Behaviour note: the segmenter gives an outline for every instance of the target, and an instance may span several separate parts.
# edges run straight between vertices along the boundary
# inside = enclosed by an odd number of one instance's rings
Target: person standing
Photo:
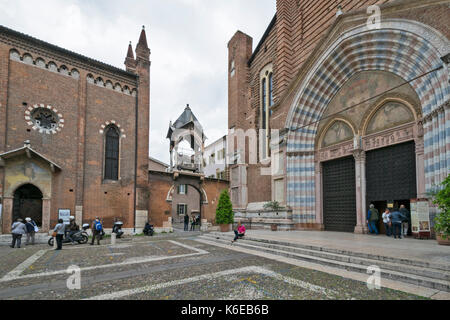
[[[406,218],[402,223],[402,227],[403,235],[404,236],[406,237],[408,234],[409,227],[411,219],[411,215],[408,209],[406,209],[405,205],[401,205],[400,208],[399,212],[403,214]]]
[[[95,240],[97,237],[97,244],[100,245],[100,237],[102,233],[103,229],[102,223],[100,221],[99,217],[96,217],[92,224],[92,229],[93,235],[91,245],[94,245]]]
[[[71,242],[73,246],[75,243],[74,238],[73,240],[73,235],[77,232],[79,231],[79,226],[76,224],[75,217],[71,216],[70,218],[70,222],[68,228],[68,232],[67,237]]]
[[[189,217],[187,213],[185,213],[184,218],[184,231],[188,231],[189,227]]]
[[[367,224],[368,222],[369,231],[370,233],[374,233],[377,235],[379,234],[378,230],[377,225],[379,218],[379,213],[378,211],[372,203],[368,212]]]
[[[398,238],[397,237],[397,235],[399,239],[402,239],[402,234],[401,229],[402,225],[402,221],[406,219],[406,218],[396,207],[391,214],[391,219],[393,227],[394,235],[394,239]]]
[[[31,244],[34,245],[35,243],[35,227],[37,227],[36,223],[30,218],[29,217],[24,220],[26,220],[26,224],[25,225],[27,230],[26,237],[26,245],[29,245],[30,243],[30,238],[31,240]]]
[[[11,230],[12,236],[12,243],[10,247],[13,248],[15,247],[17,241],[17,248],[21,248],[21,240],[23,235],[27,233],[27,230],[25,224],[24,224],[22,219],[18,218],[16,222],[12,224]]]
[[[191,226],[190,231],[195,231],[195,218],[193,214],[192,214],[190,218]]]
[[[57,224],[54,229],[54,233],[56,233],[55,237],[56,239],[57,245],[57,249],[54,250],[62,250],[62,244],[65,232],[65,226],[64,221],[63,219],[59,219]]]
[[[390,216],[390,212],[389,208],[386,208],[385,212],[382,215],[382,217],[386,232],[386,234],[389,238],[392,234],[392,224]]]

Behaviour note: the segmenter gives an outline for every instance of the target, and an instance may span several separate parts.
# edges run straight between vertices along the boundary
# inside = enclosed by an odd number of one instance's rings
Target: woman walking
[[[24,224],[22,219],[19,218],[12,226],[11,229],[12,237],[12,241],[11,248],[14,248],[17,241],[17,248],[21,248],[21,240],[23,235],[27,233],[27,230],[25,224]]]
[[[65,232],[65,225],[63,219],[59,219],[57,224],[54,229],[54,235],[56,239],[57,245],[57,249],[54,250],[61,250],[62,248],[62,244]]]
[[[390,211],[389,208],[386,208],[385,212],[382,215],[383,222],[385,227],[386,233],[387,236],[390,237],[392,233],[391,228],[392,228],[392,224],[390,215]]]

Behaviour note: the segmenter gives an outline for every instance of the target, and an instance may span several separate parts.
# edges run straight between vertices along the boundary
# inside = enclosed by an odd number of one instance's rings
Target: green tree
[[[435,224],[434,228],[437,233],[441,233],[442,239],[448,239],[450,236],[450,175],[443,181],[441,190],[434,195],[434,203],[438,205],[441,212],[436,216],[435,220]]]
[[[216,223],[219,224],[232,224],[234,220],[234,215],[232,207],[232,205],[228,191],[229,190],[223,190],[220,195],[220,196],[216,211]]]

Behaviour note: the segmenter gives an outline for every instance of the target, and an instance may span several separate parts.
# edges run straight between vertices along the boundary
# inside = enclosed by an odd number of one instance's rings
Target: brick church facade
[[[264,228],[273,223],[284,229],[330,230],[363,233],[368,232],[365,221],[369,204],[374,203],[382,210],[390,203],[409,206],[412,199],[428,199],[428,193],[450,174],[450,99],[449,76],[450,30],[448,24],[450,13],[450,2],[435,0],[376,0],[346,1],[324,0],[319,1],[277,0],[275,15],[254,52],[252,38],[239,30],[228,43],[229,61],[229,145],[232,200],[237,219],[259,221]],[[264,202],[276,200],[286,208],[285,212],[266,213],[266,225],[262,216]],[[371,5],[377,5],[381,13],[379,24],[375,26],[377,9]]]
[[[53,227],[61,212],[75,216],[78,223],[90,223],[96,215],[102,218],[106,228],[111,228],[115,219],[123,220],[126,229],[142,228],[148,218],[149,195],[148,182],[150,72],[150,54],[144,28],[135,51],[136,59],[130,43],[125,63],[126,70],[119,69],[0,26],[0,196],[2,207],[2,231],[7,234],[13,219],[32,216],[45,232]]]

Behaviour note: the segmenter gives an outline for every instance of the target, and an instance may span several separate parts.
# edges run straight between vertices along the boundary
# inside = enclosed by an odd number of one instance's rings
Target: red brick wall
[[[138,210],[148,210],[148,178],[149,96],[149,61],[141,57],[140,74],[140,83],[136,81],[137,77],[117,72],[109,68],[90,63],[66,53],[54,52],[45,44],[41,47],[35,43],[29,43],[27,39],[14,38],[14,42],[19,44],[13,46],[9,44],[8,35],[0,33],[0,115],[0,153],[22,147],[25,140],[30,140],[32,148],[60,166],[62,170],[53,175],[51,207],[51,226],[56,222],[59,208],[68,209],[75,215],[76,206],[83,206],[83,222],[91,222],[96,215],[102,217],[107,228],[112,227],[114,218],[119,218],[125,222],[125,228],[132,228],[134,224],[134,206],[136,115],[136,106],[138,101],[140,121],[138,127],[140,148],[138,163],[139,190],[143,196],[138,199]],[[120,159],[120,182],[103,182],[104,137],[100,132],[103,124],[114,119],[124,130],[121,140]],[[50,135],[34,131],[25,120],[25,109],[24,102],[31,106],[35,104],[44,104],[53,106],[64,116],[64,128],[56,134]],[[30,53],[35,61],[40,56],[47,63],[54,61],[58,67],[65,65],[70,70],[76,68],[80,74],[79,80],[43,69],[36,66],[10,60],[10,51],[14,47],[22,57],[24,53]],[[99,77],[128,87],[140,89],[138,98],[93,84],[88,84],[86,80],[87,74],[93,74],[95,78]],[[0,195],[2,195],[3,168],[0,168]],[[147,201],[142,205],[142,198]]]

